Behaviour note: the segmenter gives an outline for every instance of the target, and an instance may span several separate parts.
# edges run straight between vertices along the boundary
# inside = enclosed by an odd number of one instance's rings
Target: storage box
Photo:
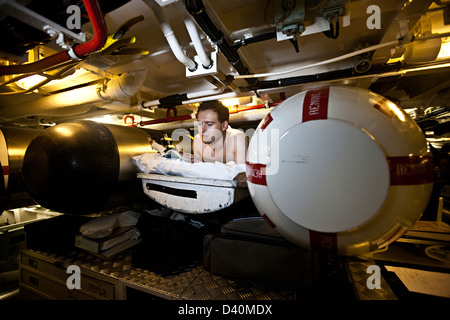
[[[204,237],[204,250],[203,265],[210,273],[232,278],[239,278],[272,285],[283,288],[294,288],[313,289],[315,281],[314,253],[294,245],[283,238],[261,218],[246,218],[232,221],[222,226],[220,234],[210,234]]]
[[[81,225],[87,222],[92,218],[86,216],[72,215],[62,215],[39,221],[25,225],[24,227],[26,234],[26,245],[28,249],[50,252],[50,253],[63,254],[68,253],[75,249],[75,235],[79,233],[79,229]]]

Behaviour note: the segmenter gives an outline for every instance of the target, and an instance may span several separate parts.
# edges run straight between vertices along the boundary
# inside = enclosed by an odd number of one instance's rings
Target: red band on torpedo
[[[337,253],[337,234],[335,233],[326,233],[309,230],[311,249],[314,250],[321,251],[325,251],[331,253]]]
[[[433,158],[430,156],[405,156],[401,157],[387,157],[390,174],[390,185],[412,185],[432,183],[434,179],[434,167]]]
[[[387,102],[388,100],[384,98],[381,99],[381,100],[376,103],[373,107],[384,114],[390,118],[392,118],[394,117],[394,113]]]
[[[266,214],[263,214],[262,216],[265,221],[271,226],[269,227],[276,228],[276,226],[269,218]]]
[[[7,166],[2,166],[2,169],[3,175],[9,175],[9,167]]]
[[[320,89],[308,91],[305,96],[303,106],[302,122],[306,122],[312,120],[327,119],[328,107],[329,91],[329,87]]]
[[[246,172],[247,180],[252,183],[265,186],[267,185],[266,178],[266,164],[252,163],[247,162],[246,167]]]
[[[261,125],[261,129],[262,131],[271,123],[273,119],[270,113],[271,112],[267,113],[263,120]]]

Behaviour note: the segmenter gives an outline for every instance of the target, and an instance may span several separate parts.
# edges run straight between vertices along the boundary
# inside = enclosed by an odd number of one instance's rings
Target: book
[[[127,227],[125,228],[116,228],[111,235],[103,238],[96,239],[87,237],[81,234],[75,235],[75,246],[82,249],[92,252],[97,253],[107,250],[124,242],[131,239],[135,239],[139,237],[139,232],[136,227]]]
[[[130,239],[123,242],[111,248],[97,253],[95,252],[91,252],[87,249],[86,251],[102,259],[107,260],[108,260],[118,255],[128,249],[142,242],[142,238],[139,238],[135,239]]]

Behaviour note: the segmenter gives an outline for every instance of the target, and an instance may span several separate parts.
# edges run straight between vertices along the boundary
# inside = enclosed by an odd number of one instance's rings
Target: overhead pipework
[[[176,59],[186,67],[186,77],[196,77],[216,74],[218,72],[217,65],[217,51],[209,45],[211,52],[209,56],[203,43],[197,26],[181,1],[168,2],[168,4],[153,0],[145,0],[144,2],[152,11],[157,20],[170,48]],[[192,57],[188,56],[185,49],[180,43],[170,22],[167,16],[165,7],[172,4],[181,17],[197,55]]]
[[[32,63],[18,65],[0,66],[0,75],[21,74],[39,72],[70,60],[79,60],[83,59],[88,55],[101,49],[106,42],[108,34],[107,27],[99,4],[97,0],[83,0],[84,5],[85,7],[94,31],[93,37],[88,41],[80,44],[76,44],[66,51],[62,51]]]
[[[187,30],[197,53],[202,66],[204,69],[208,69],[212,68],[213,64],[215,63],[213,59],[210,58],[206,52],[201,40],[200,35],[194,22],[191,17],[186,10],[185,6],[179,1],[176,1],[174,4],[182,16]]]
[[[139,90],[143,84],[147,76],[147,69],[142,69],[124,73],[117,77],[109,81],[102,89],[98,91],[99,96],[103,99],[108,100],[117,100],[128,99],[136,94]]]
[[[133,71],[124,73],[110,80],[105,84],[101,86],[95,84],[47,96],[31,101],[25,105],[18,103],[17,105],[3,106],[0,110],[0,118],[9,120],[26,117],[34,115],[50,115],[54,113],[63,114],[66,109],[69,113],[70,107],[96,104],[100,103],[104,103],[104,108],[108,107],[107,101],[125,100],[130,98],[138,92],[147,76],[147,69]]]
[[[198,66],[196,62],[190,58],[184,53],[174,32],[167,18],[163,9],[160,5],[156,3],[152,0],[143,0],[149,7],[153,12],[156,19],[157,19],[163,33],[173,53],[179,62],[183,64],[191,71],[195,71]]]
[[[206,12],[203,2],[200,0],[186,0],[185,3],[187,9],[199,26],[203,31],[220,50],[225,57],[228,61],[236,70],[239,74],[244,75],[249,73],[249,71],[242,61],[238,53],[228,41],[222,32],[216,26]],[[257,82],[255,79],[246,80],[249,84],[253,84]]]

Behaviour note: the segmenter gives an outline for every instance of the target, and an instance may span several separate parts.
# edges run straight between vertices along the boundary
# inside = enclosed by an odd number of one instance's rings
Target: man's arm
[[[202,161],[202,142],[201,138],[198,133],[197,135],[194,136],[193,143],[193,153],[195,158],[193,159],[200,159],[198,160]]]
[[[246,157],[248,148],[249,140],[248,136],[246,136],[243,132],[239,131],[231,137],[233,140],[233,148],[234,162],[240,164],[245,164],[246,162]]]

